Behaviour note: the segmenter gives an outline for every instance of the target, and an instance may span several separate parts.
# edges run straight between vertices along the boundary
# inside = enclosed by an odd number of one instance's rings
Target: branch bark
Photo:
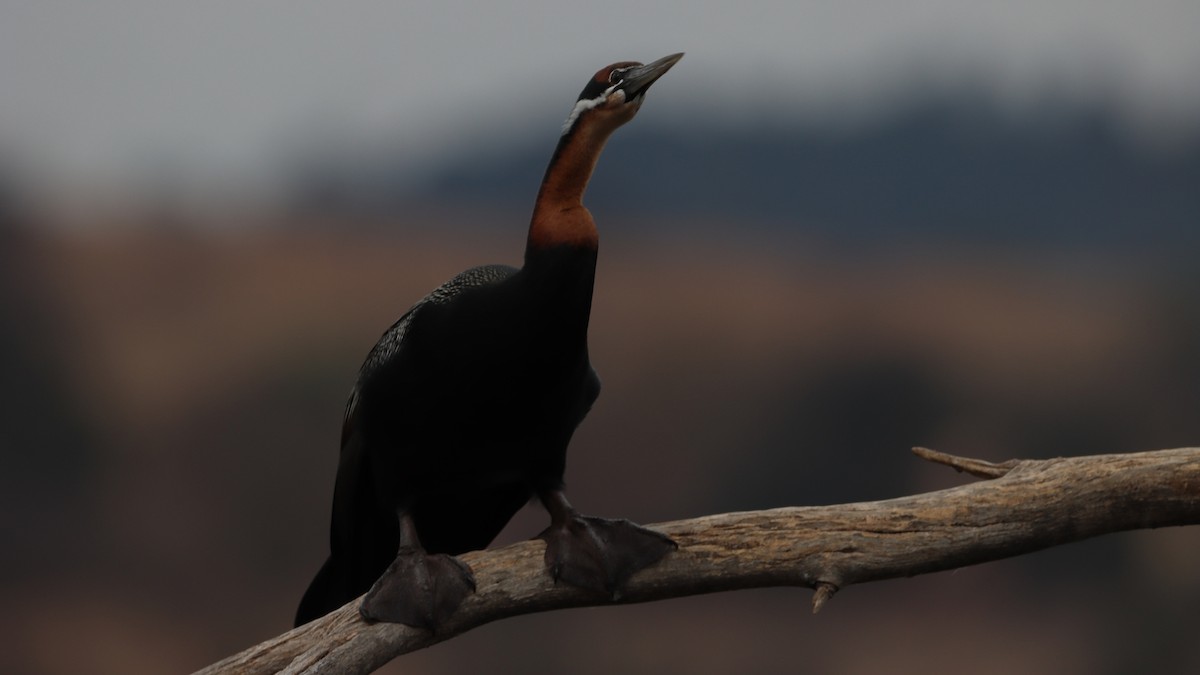
[[[446,640],[480,625],[515,615],[572,607],[648,601],[729,590],[773,586],[806,586],[814,589],[813,608],[817,612],[839,589],[858,583],[935,572],[1018,555],[1103,534],[1134,529],[1200,524],[1200,447],[1139,453],[991,463],[914,447],[917,456],[990,480],[939,491],[882,501],[818,507],[797,507],[715,515],[655,525],[679,542],[680,548],[654,567],[637,574],[619,598],[598,597],[575,588],[555,585],[542,568],[543,543],[535,540],[461,556],[475,571],[477,590],[438,635],[396,624],[368,624],[359,619],[357,600],[323,618],[255,646],[199,671],[199,675],[278,673],[368,673],[400,655]]]

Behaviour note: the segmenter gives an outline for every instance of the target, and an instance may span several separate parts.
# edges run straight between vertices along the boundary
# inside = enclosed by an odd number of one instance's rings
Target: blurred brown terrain
[[[173,223],[161,215],[115,210],[87,225],[35,223],[30,215],[7,212],[0,221],[0,355],[4,632],[0,671],[8,673],[186,673],[287,629],[303,587],[323,560],[342,406],[362,358],[379,334],[414,301],[462,268],[485,262],[520,263],[523,222],[484,235],[460,225],[466,214],[428,215],[419,231],[390,222],[316,221],[316,217],[244,212],[212,222]],[[738,231],[738,222],[714,222],[699,236],[651,237],[652,224],[604,237],[591,331],[592,357],[605,392],[572,443],[568,476],[575,503],[588,512],[652,522],[731,510],[877,499],[955,485],[966,479],[910,457],[912,444],[991,459],[1136,451],[1200,443],[1200,273],[1112,256],[913,246],[860,254],[828,249],[797,236],[751,242],[713,233]],[[493,625],[394,663],[385,672],[1015,673],[1200,673],[1193,633],[1200,620],[1200,541],[1194,528],[1123,534],[954,572],[848,589],[814,617],[806,590],[776,589],[520,618]],[[503,542],[531,537],[545,516],[529,507],[502,536]]]

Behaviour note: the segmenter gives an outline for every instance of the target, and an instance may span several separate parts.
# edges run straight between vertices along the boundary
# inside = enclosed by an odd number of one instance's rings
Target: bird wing
[[[516,268],[506,265],[486,265],[468,269],[435,289],[415,304],[391,326],[386,330],[369,353],[360,370],[358,379],[350,394],[344,413],[341,441],[342,449],[347,447],[357,425],[357,412],[364,378],[396,357],[403,347],[405,338],[413,322],[417,320],[423,307],[446,304],[467,290],[498,283],[510,277],[517,272]]]
[[[305,617],[317,616],[339,606],[367,589],[394,557],[397,538],[395,515],[376,505],[371,478],[370,457],[364,444],[362,429],[364,380],[372,373],[392,362],[400,353],[411,325],[419,321],[423,308],[448,302],[468,289],[499,282],[515,273],[515,268],[499,265],[469,269],[436,289],[414,305],[384,333],[368,355],[348,399],[344,412],[338,473],[335,485],[330,536],[332,557],[306,597],[302,612]]]

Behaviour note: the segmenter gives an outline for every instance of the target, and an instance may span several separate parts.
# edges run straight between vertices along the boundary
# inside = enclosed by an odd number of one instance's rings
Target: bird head
[[[584,88],[563,127],[564,136],[585,121],[614,129],[631,120],[639,109],[645,93],[651,85],[684,56],[677,52],[646,65],[636,62],[617,62],[599,70]]]

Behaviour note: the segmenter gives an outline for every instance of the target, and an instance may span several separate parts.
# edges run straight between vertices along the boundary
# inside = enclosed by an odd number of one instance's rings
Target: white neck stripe
[[[570,130],[575,122],[582,113],[603,104],[619,85],[619,83],[611,86],[600,95],[593,99],[582,99],[577,102],[563,125],[561,134],[565,135]]]

